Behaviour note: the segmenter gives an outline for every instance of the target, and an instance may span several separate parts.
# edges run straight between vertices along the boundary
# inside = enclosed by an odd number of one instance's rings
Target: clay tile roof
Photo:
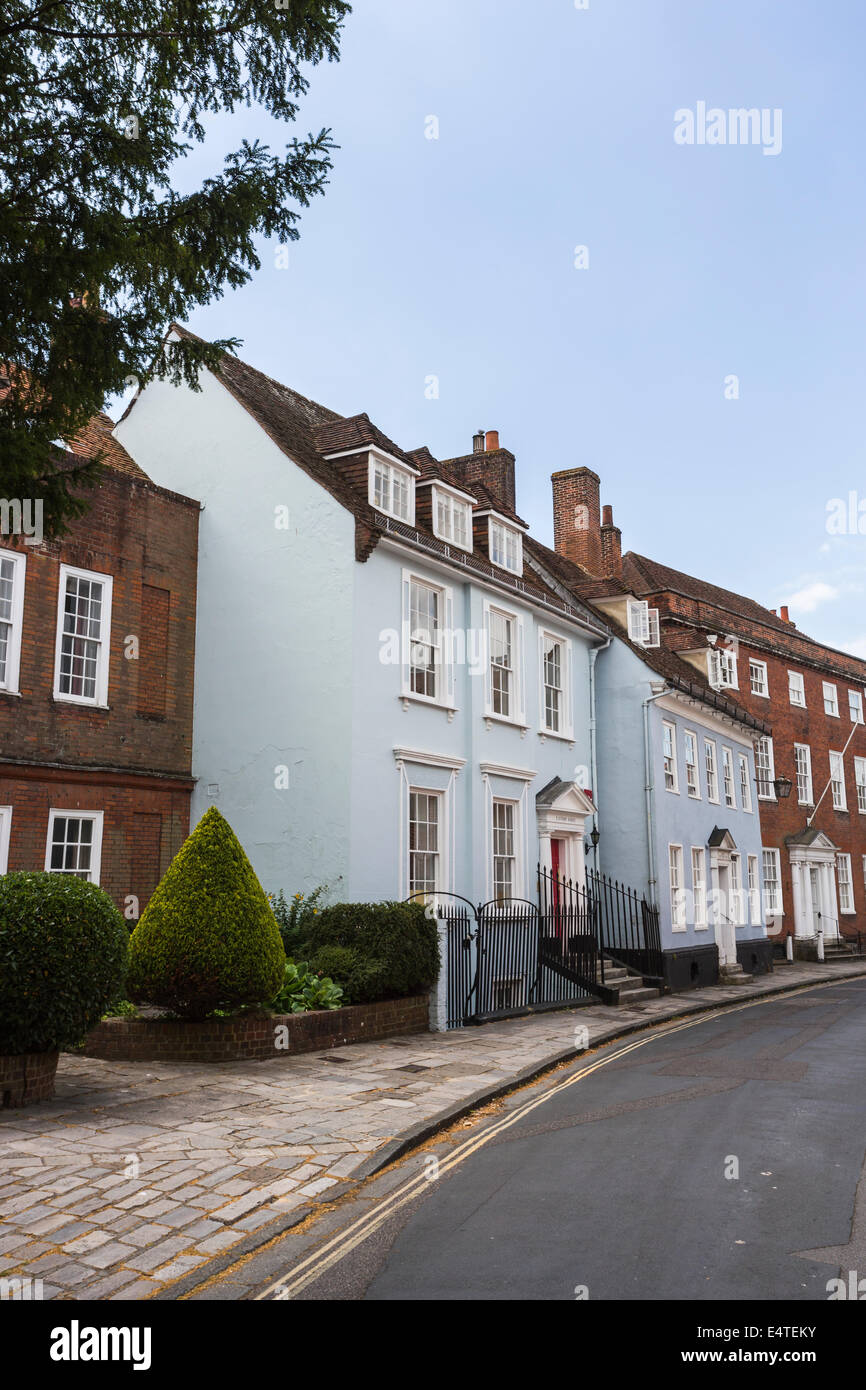
[[[437,470],[439,465],[427,446],[423,446],[408,451],[408,457],[422,470],[422,477]]]
[[[352,417],[338,419],[319,428],[316,432],[316,446],[322,454],[336,453],[356,447],[360,449],[373,445],[378,447],[414,468],[418,468],[416,462],[372,423],[366,412]]]
[[[663,590],[671,590],[690,598],[728,610],[735,616],[789,633],[792,629],[790,624],[756,601],[691,576],[629,551],[623,558],[623,578],[636,595],[645,595]]]
[[[610,615],[595,608],[589,595],[596,597],[623,595],[634,592],[616,579],[608,581],[592,580],[584,569],[568,559],[527,536],[524,540],[524,547],[552,572],[559,582],[581,599],[582,603],[649,667],[683,693],[762,733],[772,733],[771,726],[738,705],[726,695],[713,689],[700,673],[674,652],[663,647],[645,648],[632,642],[625,627]]]
[[[80,457],[91,458],[98,456],[104,465],[133,477],[148,478],[148,476],[113,436],[114,423],[107,414],[101,412],[92,418],[70,443],[73,452]]]

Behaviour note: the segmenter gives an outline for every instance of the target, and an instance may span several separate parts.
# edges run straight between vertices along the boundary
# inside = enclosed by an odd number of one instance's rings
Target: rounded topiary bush
[[[54,1050],[78,1043],[122,992],[126,968],[129,936],[125,921],[104,890],[71,874],[40,872],[13,872],[0,877],[0,1054],[13,1055]]]
[[[127,996],[134,1001],[155,1004],[188,1019],[202,1019],[214,1011],[268,1002],[277,994],[283,979],[285,954],[273,912],[249,861],[231,827],[215,807],[207,811],[175,857],[160,882],[131,937]]]

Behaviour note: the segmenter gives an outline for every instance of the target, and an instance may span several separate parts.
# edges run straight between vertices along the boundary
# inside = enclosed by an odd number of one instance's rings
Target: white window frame
[[[679,794],[677,735],[676,725],[672,721],[662,720],[663,742],[662,748],[663,758],[663,778],[665,790],[675,794]]]
[[[99,884],[101,869],[101,858],[104,822],[104,811],[57,808],[50,808],[49,813],[45,857],[45,868],[46,872],[67,873],[73,872],[66,870],[51,870],[51,857],[54,823],[57,818],[87,820],[93,821],[94,825],[91,847],[91,863],[86,881]]]
[[[756,854],[748,854],[747,859],[747,875],[749,910],[749,920],[752,925],[760,925],[762,921],[761,907],[759,859]]]
[[[511,574],[521,576],[523,571],[522,534],[520,530],[500,516],[488,515],[488,554],[491,564]],[[501,545],[494,540],[495,531],[501,532],[502,540]],[[495,553],[502,555],[505,559],[495,559]],[[509,563],[509,551],[514,563]]]
[[[783,915],[783,900],[781,875],[780,852],[777,847],[762,847],[762,870],[764,913],[765,919],[770,916],[777,917]],[[769,855],[769,860],[774,866],[774,873],[772,877],[768,876],[766,869]],[[774,890],[771,889],[768,885],[774,885]]]
[[[405,569],[402,572],[401,695],[405,705],[410,700],[451,710],[455,708],[455,671],[453,641],[453,619],[454,605],[453,588],[435,581],[415,570]],[[413,584],[432,590],[438,595],[439,621],[432,645],[434,653],[435,694],[431,696],[412,689],[413,652],[412,591]]]
[[[866,757],[854,757],[855,781],[857,797],[857,808],[859,813],[866,815]]]
[[[538,654],[539,670],[539,731],[546,737],[560,738],[570,742],[574,740],[572,687],[573,645],[570,639],[551,629],[541,628],[539,632]],[[560,729],[553,729],[547,725],[547,710],[545,668],[545,646],[547,642],[555,642],[561,647],[560,666]]]
[[[805,684],[803,674],[789,669],[788,672],[788,685],[789,703],[794,706],[800,708],[806,708]],[[795,693],[801,698],[794,698]]]
[[[743,891],[742,866],[742,855],[738,852],[732,852],[730,859],[730,897],[729,910],[726,914],[737,928],[746,924],[745,909],[745,901]]]
[[[733,752],[729,746],[722,745],[722,782],[725,808],[737,810],[736,793],[736,786],[734,769]]]
[[[489,800],[490,830],[490,851],[488,868],[489,878],[489,900],[496,902],[496,885],[495,862],[497,858],[509,857],[513,863],[511,891],[507,896],[520,898],[523,892],[524,867],[522,850],[523,844],[523,831],[520,799],[494,795]],[[496,855],[496,841],[495,808],[500,805],[512,808],[512,840],[513,850],[510,856]]]
[[[829,754],[831,794],[833,809],[840,811],[847,811],[847,791],[845,782],[844,758],[842,753],[830,750]]]
[[[864,724],[862,692],[849,688],[848,692],[849,712],[852,723],[859,724]]]
[[[526,728],[525,706],[524,621],[520,614],[503,606],[485,599],[484,608],[487,649],[487,667],[485,681],[485,718]],[[512,623],[512,670],[510,712],[506,715],[494,710],[493,699],[492,671],[493,667],[492,616],[495,612]]]
[[[669,879],[672,932],[687,932],[687,905],[684,881],[683,845],[671,843],[668,847],[669,851]]]
[[[767,663],[750,657],[749,662],[750,690],[752,695],[759,698],[769,699],[768,670]],[[756,671],[759,676],[758,686],[756,689],[755,676]]]
[[[382,514],[414,527],[415,517],[415,475],[410,470],[375,450],[370,450],[368,457],[368,501],[373,508]],[[393,505],[395,476],[405,481],[407,489],[407,501],[406,514],[396,510]],[[376,472],[377,468],[387,474],[388,506],[376,500]]]
[[[412,851],[412,796],[424,796],[433,799],[437,805],[437,827],[436,876],[435,886],[430,892],[431,899],[445,891],[444,885],[449,882],[448,875],[447,853],[449,841],[447,819],[447,794],[442,788],[434,788],[410,783],[408,787],[405,857],[406,884],[409,895],[423,890],[412,890],[412,853],[430,853],[430,851]]]
[[[107,709],[110,657],[113,578],[109,575],[72,566],[61,564],[59,574],[53,697],[55,701]],[[99,649],[94,696],[74,695],[60,692],[61,662],[66,590],[67,580],[73,577],[103,584],[103,591]]]
[[[694,910],[694,924],[695,930],[707,930],[709,925],[708,914],[708,885],[706,869],[706,850],[701,846],[691,846],[691,856],[692,887]],[[696,866],[699,870],[696,876]]]
[[[849,915],[854,915],[856,911],[855,905],[851,857],[850,853],[839,852],[836,856],[836,870],[838,894],[838,899],[840,914]]]
[[[627,627],[630,640],[643,647],[652,648],[660,646],[659,612],[656,608],[651,609],[647,600],[629,599],[627,603]]]
[[[707,666],[709,683],[713,689],[719,690],[728,689],[738,689],[738,660],[736,652],[725,646],[709,648]]]
[[[431,487],[432,524],[435,537],[470,554],[473,549],[473,540],[472,505],[469,498],[437,483]],[[464,515],[466,524],[466,542],[456,539],[454,532],[454,517],[458,510]],[[440,501],[446,505],[448,520],[446,529],[440,529],[440,518],[439,507]]]
[[[686,729],[684,733],[684,757],[686,772],[687,790],[688,796],[692,799],[701,800],[700,748],[697,734],[694,730]],[[690,739],[694,752],[694,761],[690,763],[688,753]],[[692,767],[694,771],[694,780],[690,779],[689,772]]]
[[[798,805],[812,805],[814,794],[810,745],[794,743],[794,757],[795,779]],[[801,795],[801,775],[806,783],[806,789],[807,795]],[[802,773],[799,764],[802,759],[804,766]],[[799,755],[806,755],[801,759]]]
[[[824,710],[825,716],[839,718],[838,690],[835,684],[830,682],[824,681],[822,687]]]
[[[747,813],[752,813],[753,809],[751,789],[751,774],[748,756],[742,753],[738,753],[738,764],[742,810]]]
[[[707,786],[707,800],[713,804],[719,804],[720,789],[719,784],[718,752],[716,742],[717,741],[704,737],[704,768]]]
[[[0,560],[11,561],[13,566],[12,586],[13,586],[11,611],[9,620],[10,634],[7,640],[6,667],[5,673],[0,682],[0,690],[10,694],[19,694],[20,658],[22,641],[24,593],[26,580],[26,555],[15,550],[0,549]]]
[[[771,736],[763,736],[755,742],[756,787],[758,800],[769,801],[776,801],[774,784],[775,778],[775,768],[773,740]],[[759,775],[759,750],[766,745],[768,769],[768,775],[766,781],[768,792],[761,792],[761,779]]]
[[[0,874],[6,874],[8,867],[8,858],[13,808],[9,806],[0,806]]]

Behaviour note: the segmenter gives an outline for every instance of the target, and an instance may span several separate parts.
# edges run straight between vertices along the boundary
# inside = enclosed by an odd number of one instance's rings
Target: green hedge
[[[374,904],[336,904],[322,909],[304,928],[304,940],[296,952],[308,961],[310,969],[330,977],[344,988],[345,1003],[373,1002],[380,999],[403,997],[428,990],[437,979],[440,966],[437,923],[427,918],[420,903],[386,902]]]
[[[75,1046],[120,996],[125,978],[129,937],[125,921],[104,890],[71,874],[39,872],[13,872],[0,877],[0,1054],[17,1055]]]
[[[130,940],[130,966],[127,984],[127,998],[164,1007],[186,1019],[202,1019],[217,1010],[229,1012],[244,1005],[267,1004],[278,992],[283,982],[285,954],[270,904],[241,845],[225,818],[213,807],[207,811],[175,857],[155,891]]]

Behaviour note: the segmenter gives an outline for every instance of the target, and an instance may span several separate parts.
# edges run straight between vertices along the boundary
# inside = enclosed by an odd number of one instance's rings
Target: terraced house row
[[[8,536],[0,548],[0,616],[3,833],[9,867],[45,867],[98,879],[134,919],[189,827],[212,804],[231,821],[267,890],[297,892],[326,882],[333,897],[352,901],[417,896],[437,907],[447,962],[435,1026],[597,995],[609,1003],[647,988],[685,988],[771,969],[774,954],[840,948],[866,924],[866,750],[862,706],[866,664],[806,638],[781,614],[623,550],[596,473],[581,467],[553,475],[554,548],[535,540],[517,509],[515,460],[493,431],[478,431],[464,453],[439,461],[424,447],[398,446],[365,413],[343,418],[230,356],[193,391],[156,380],[139,393],[116,428],[103,416],[75,450],[106,450],[106,474],[92,510],[61,543],[36,545]]]

